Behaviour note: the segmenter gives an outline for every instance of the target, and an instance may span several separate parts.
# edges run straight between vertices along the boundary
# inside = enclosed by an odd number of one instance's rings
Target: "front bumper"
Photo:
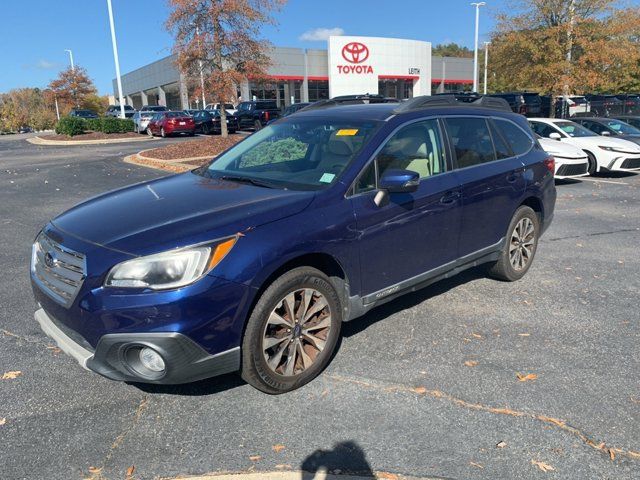
[[[640,155],[625,155],[618,157],[614,158],[607,166],[607,170],[618,171],[636,171],[640,170]]]
[[[554,156],[556,161],[555,166],[555,179],[561,179],[575,177],[579,177],[588,175],[588,162],[587,158],[571,159],[562,157]]]
[[[108,334],[101,337],[95,350],[80,338],[72,338],[73,332],[50,316],[41,308],[33,315],[46,335],[53,339],[60,349],[75,359],[82,367],[113,380],[162,384],[176,384],[187,383],[235,371],[240,368],[240,348],[236,347],[214,355],[209,354],[185,335],[175,332],[131,333]],[[136,356],[130,353],[143,347],[151,347],[163,357],[166,367],[165,371],[160,374],[149,372],[135,362]]]

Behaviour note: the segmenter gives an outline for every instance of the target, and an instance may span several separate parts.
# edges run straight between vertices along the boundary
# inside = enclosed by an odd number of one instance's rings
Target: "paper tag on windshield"
[[[335,178],[335,174],[329,173],[324,173],[320,179],[319,181],[322,183],[331,183],[334,178]]]
[[[357,134],[358,130],[359,129],[341,129],[337,131],[336,136],[354,136]]]

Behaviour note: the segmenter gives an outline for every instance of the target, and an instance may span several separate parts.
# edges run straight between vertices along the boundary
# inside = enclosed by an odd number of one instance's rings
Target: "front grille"
[[[53,241],[42,232],[36,240],[33,246],[31,271],[34,278],[44,292],[63,306],[68,307],[72,304],[78,293],[86,275],[86,264],[84,255],[69,249]]]
[[[628,169],[640,168],[640,158],[631,158],[623,161],[621,165],[621,168]]]
[[[561,165],[556,173],[557,176],[572,176],[581,175],[587,173],[588,166],[585,162],[584,164],[567,164]]]

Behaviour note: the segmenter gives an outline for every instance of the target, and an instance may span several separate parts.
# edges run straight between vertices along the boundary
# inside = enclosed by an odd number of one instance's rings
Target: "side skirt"
[[[443,279],[449,278],[467,269],[486,263],[499,260],[506,238],[502,238],[499,242],[436,268],[362,297],[358,295],[349,298],[349,315],[344,321],[348,321],[358,318],[373,308],[395,299],[407,293],[414,292]]]

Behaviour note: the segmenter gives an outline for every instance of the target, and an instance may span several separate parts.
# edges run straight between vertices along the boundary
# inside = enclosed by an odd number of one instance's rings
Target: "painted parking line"
[[[579,180],[584,181],[588,181],[600,183],[616,184],[621,185],[630,185],[628,184],[630,183],[607,180],[594,179],[581,177],[580,176]]]

